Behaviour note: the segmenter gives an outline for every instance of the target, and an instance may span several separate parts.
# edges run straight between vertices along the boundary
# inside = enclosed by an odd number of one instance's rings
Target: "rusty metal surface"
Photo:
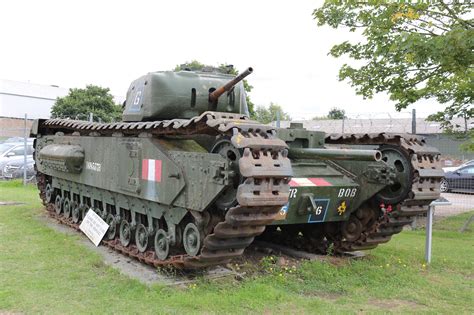
[[[218,88],[209,95],[209,101],[212,103],[216,102],[221,95],[227,91],[228,91],[239,82],[249,75],[253,72],[253,69],[250,67],[230,81],[224,85]]]

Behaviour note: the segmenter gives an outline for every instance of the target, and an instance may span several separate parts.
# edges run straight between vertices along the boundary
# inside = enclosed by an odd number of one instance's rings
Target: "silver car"
[[[0,177],[2,172],[5,165],[9,162],[19,159],[24,159],[25,147],[23,142],[5,142],[0,144]],[[32,142],[28,142],[26,151],[27,159],[29,158],[32,159],[33,151],[34,151]]]
[[[1,171],[0,177],[4,179],[8,179],[23,178],[24,174],[25,165],[23,156],[18,158],[13,159],[5,164],[5,165]],[[27,158],[26,168],[27,178],[32,178],[35,174],[34,165],[34,161],[32,157]]]

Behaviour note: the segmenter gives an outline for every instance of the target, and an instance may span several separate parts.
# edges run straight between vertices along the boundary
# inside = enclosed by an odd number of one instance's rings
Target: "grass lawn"
[[[25,188],[18,182],[0,182],[0,201],[16,201],[26,203],[21,205],[0,206],[0,312],[41,313],[279,313],[316,313],[401,312],[474,313],[474,226],[462,234],[457,231],[473,212],[437,222],[434,232],[433,249],[433,263],[429,266],[424,265],[424,231],[407,231],[394,237],[391,242],[374,250],[365,259],[349,261],[336,265],[326,262],[305,262],[296,268],[282,269],[265,260],[260,268],[265,271],[247,277],[241,281],[229,279],[212,282],[202,279],[187,287],[146,286],[121,274],[103,263],[98,255],[78,242],[79,235],[65,235],[50,228],[37,218],[42,210],[36,188],[32,186]]]

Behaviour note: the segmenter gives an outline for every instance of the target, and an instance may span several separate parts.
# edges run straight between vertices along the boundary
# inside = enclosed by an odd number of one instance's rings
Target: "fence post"
[[[430,205],[428,209],[427,217],[426,232],[426,237],[425,256],[425,260],[428,264],[431,263],[432,240],[432,233],[433,215],[434,205]]]
[[[25,113],[24,128],[24,156],[23,175],[23,185],[26,185],[27,183],[27,140],[28,136],[27,127],[27,113]]]
[[[412,109],[412,134],[416,134],[416,109]]]

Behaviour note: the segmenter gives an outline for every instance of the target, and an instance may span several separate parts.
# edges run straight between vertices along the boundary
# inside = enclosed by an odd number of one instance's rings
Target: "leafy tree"
[[[110,89],[88,84],[85,89],[74,88],[69,90],[69,94],[63,97],[58,97],[51,111],[51,117],[56,118],[87,119],[89,113],[93,113],[94,120],[101,120],[104,122],[117,121],[121,121],[122,111],[121,106],[115,104],[113,100],[113,96],[109,93]]]
[[[188,69],[188,70],[195,71],[209,70],[233,75],[237,75],[240,73],[232,65],[226,64],[221,64],[216,67],[204,64],[196,60],[192,60],[192,61],[176,66],[173,71],[180,71]],[[246,99],[250,116],[252,117],[255,113],[254,107],[254,103],[250,100],[249,93],[254,88],[248,82],[247,80],[243,80],[244,89],[246,92]]]
[[[379,92],[388,92],[391,99],[396,102],[396,109],[400,110],[421,99],[435,99],[446,106],[445,111],[434,114],[429,118],[441,122],[445,128],[452,128],[449,120],[456,116],[467,118],[474,117],[473,101],[474,53],[474,19],[468,17],[472,7],[470,1],[447,3],[442,1],[394,2],[373,0],[371,1],[327,1],[313,13],[318,25],[327,25],[334,28],[347,27],[352,33],[360,29],[365,39],[363,42],[352,43],[348,41],[333,46],[329,54],[335,57],[348,56],[357,61],[357,65],[344,64],[339,72],[339,79],[349,81],[359,95],[368,98]]]
[[[311,119],[313,120],[326,120],[331,119],[327,117],[329,116],[316,116]]]
[[[345,110],[334,107],[329,111],[327,118],[328,116],[328,119],[339,120],[345,119],[346,117]]]
[[[256,110],[255,109],[255,113],[251,118],[265,124],[267,124],[273,121],[277,120],[277,115],[278,111],[280,114],[280,120],[285,120],[287,121],[292,120],[291,119],[290,115],[282,110],[281,106],[273,103],[270,103],[269,107],[267,108],[263,106],[258,106]]]

